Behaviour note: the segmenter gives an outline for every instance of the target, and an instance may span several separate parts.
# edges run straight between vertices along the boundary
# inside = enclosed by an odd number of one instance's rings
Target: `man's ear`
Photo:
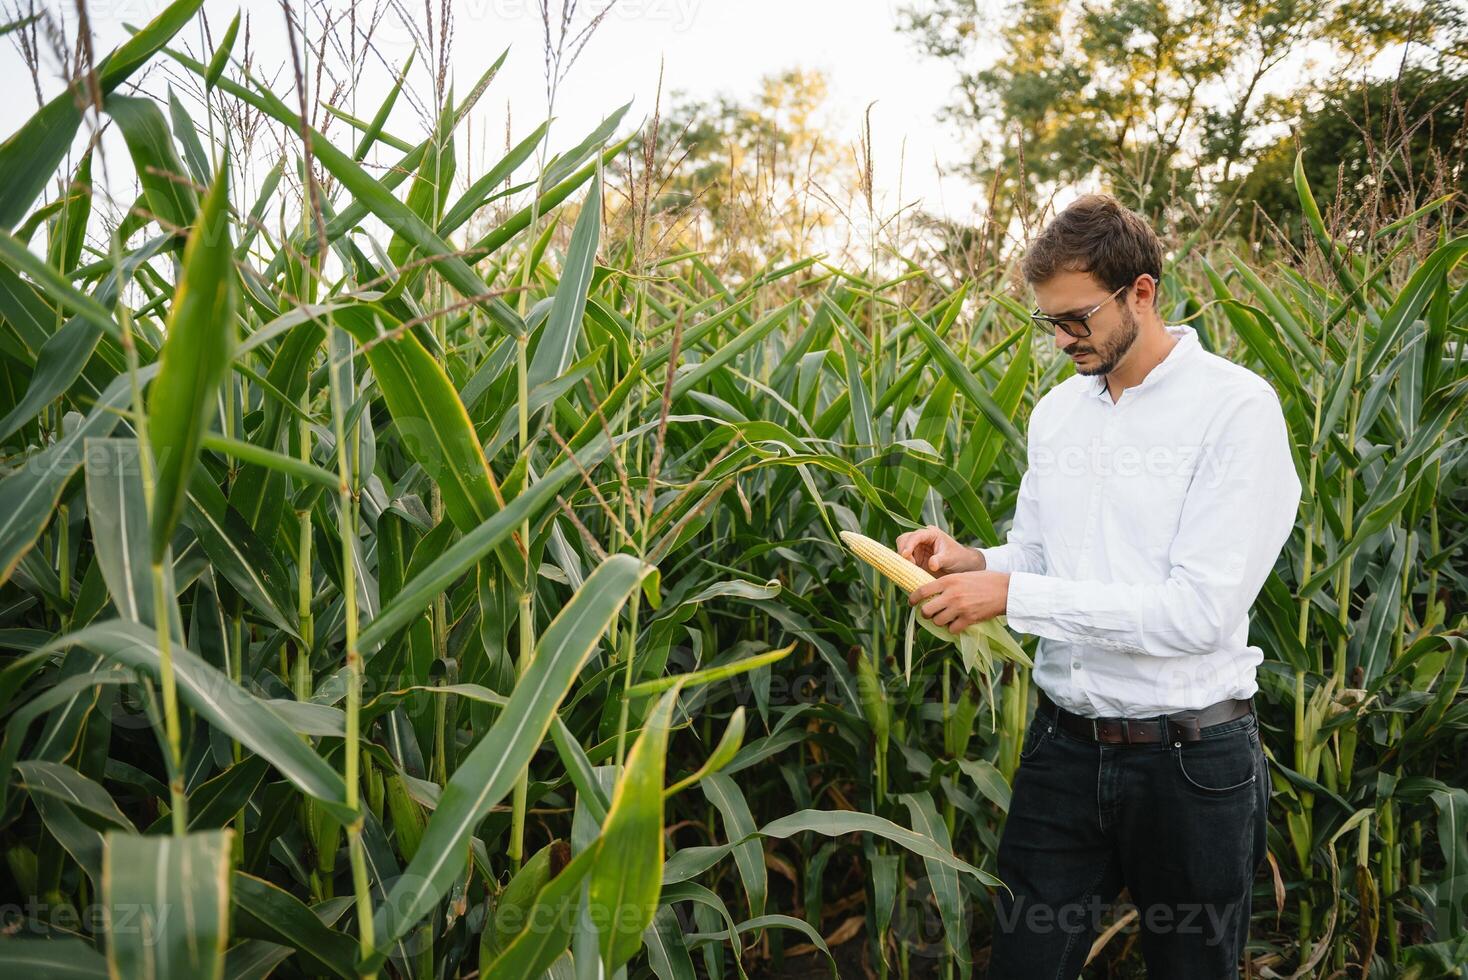
[[[1143,310],[1151,309],[1155,311],[1157,307],[1158,287],[1157,281],[1149,274],[1145,274],[1138,277],[1132,290],[1139,308]]]

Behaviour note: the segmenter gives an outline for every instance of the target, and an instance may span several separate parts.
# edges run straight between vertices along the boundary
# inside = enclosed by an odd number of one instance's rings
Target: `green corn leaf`
[[[1014,448],[1023,452],[1025,441],[993,396],[985,389],[980,381],[935,331],[908,309],[908,315],[920,338],[926,345],[948,378],[980,411],[991,425]]]
[[[9,801],[10,777],[28,728],[38,718],[55,710],[59,716],[70,715],[78,705],[84,710],[96,701],[99,686],[128,683],[129,677],[116,669],[96,670],[95,657],[90,664],[79,658],[70,665],[75,670],[46,690],[26,699],[6,718],[3,741],[0,745],[0,811]],[[53,652],[48,646],[42,646],[34,654],[37,660],[47,657]],[[31,754],[43,758],[47,753],[32,747]]]
[[[107,958],[109,974],[142,980],[203,980],[222,977],[228,931],[230,852],[232,831],[220,830],[178,836],[141,836],[115,832],[105,835],[102,894],[103,915],[108,937]]]
[[[598,567],[540,636],[534,657],[492,728],[458,767],[444,789],[417,854],[377,912],[375,923],[378,946],[395,941],[432,909],[463,866],[469,835],[491,806],[503,799],[546,735],[558,705],[622,605],[651,567],[626,554],[613,554]],[[362,965],[371,969],[378,964],[370,961]]]
[[[46,449],[32,457],[26,464],[0,481],[0,499],[6,502],[4,513],[0,513],[0,582],[7,581],[51,519],[57,502],[67,482],[80,464],[85,438],[108,436],[119,420],[118,411],[131,394],[128,379],[121,376],[109,386],[83,421]],[[151,376],[154,368],[139,373]]]
[[[591,869],[600,848],[593,846],[584,850],[569,862],[538,894],[528,916],[530,923],[540,923],[540,927],[523,929],[502,953],[492,960],[482,975],[500,980],[538,980],[568,948],[577,922],[576,910],[582,883]]]
[[[227,194],[229,166],[224,158],[185,247],[180,281],[170,308],[158,376],[150,387],[148,400],[149,436],[158,468],[150,524],[150,552],[153,563],[161,562],[169,539],[185,509],[189,484],[204,436],[216,411],[216,393],[232,358],[236,332],[233,251],[230,242]]]
[[[452,131],[453,119],[451,92],[439,117],[438,126],[430,140],[428,150],[410,185],[406,201],[407,208],[421,219],[426,227],[436,227],[447,203],[456,167],[455,143]],[[388,257],[394,266],[400,266],[412,254],[413,244],[401,233],[395,233],[389,244]]]
[[[481,957],[487,956],[492,959],[509,946],[524,929],[541,926],[530,919],[536,899],[548,884],[564,870],[571,858],[569,845],[564,841],[554,841],[535,853],[512,878],[494,902],[492,922],[486,926],[481,943]]]
[[[357,162],[364,160],[371,147],[382,136],[383,128],[392,111],[417,52],[416,48],[410,52],[391,89],[361,137],[351,157]]]
[[[1468,254],[1468,236],[1452,239],[1439,246],[1417,267],[1383,316],[1376,337],[1362,362],[1361,369],[1363,377],[1374,377],[1392,347],[1416,318],[1422,316],[1436,291],[1447,288],[1447,277]]]
[[[15,767],[25,789],[32,794],[44,793],[63,801],[73,808],[85,811],[100,822],[122,831],[135,832],[135,827],[118,808],[114,800],[101,785],[69,766],[42,760],[23,760],[16,763]]]
[[[244,441],[207,433],[200,442],[203,448],[226,455],[241,461],[255,464],[291,477],[301,483],[314,485],[334,493],[341,483],[335,474],[294,457]]]
[[[658,906],[664,857],[663,836],[664,775],[669,731],[680,691],[677,686],[667,692],[649,714],[642,732],[628,756],[625,769],[617,783],[597,847],[597,859],[591,872],[588,899],[598,926],[598,947],[605,975],[611,975],[641,949],[643,932],[652,922]]]
[[[0,228],[11,229],[17,224],[44,189],[69,149],[83,118],[78,104],[86,104],[85,93],[68,88],[49,102],[0,146],[0,173],[8,175],[0,189]],[[166,44],[192,18],[204,0],[177,0],[160,12],[153,20],[105,58],[97,68],[97,86],[104,98],[124,82]]]
[[[874,814],[845,811],[802,810],[766,824],[758,832],[761,836],[784,838],[803,831],[811,831],[832,837],[851,832],[871,833],[901,845],[915,854],[974,877],[978,882],[991,887],[1002,887],[1002,881],[960,859],[928,836],[902,827]]]
[[[32,252],[20,241],[6,232],[0,231],[0,262],[16,273],[25,273],[37,289],[67,311],[88,320],[96,327],[115,339],[121,339],[121,330],[106,308],[95,299],[74,287],[64,275]],[[32,331],[26,338],[38,352],[51,332],[48,328],[40,327],[38,333]],[[28,288],[21,285],[18,277],[14,284],[19,288]],[[29,316],[19,322],[23,324],[32,317]],[[28,314],[34,315],[34,310],[26,310]]]
[[[244,809],[270,769],[268,761],[263,756],[249,755],[223,772],[190,791],[188,809],[188,830],[220,829],[227,825]],[[170,820],[169,815],[163,815],[144,833],[167,833]]]
[[[299,636],[299,624],[296,606],[292,602],[286,574],[277,556],[227,502],[205,470],[195,470],[187,499],[184,520],[219,575],[227,581],[249,605],[271,624],[292,636]]]
[[[541,190],[554,186],[563,181],[585,161],[591,158],[611,137],[631,104],[630,100],[612,112],[576,146],[553,157],[548,163],[539,183]]]
[[[212,90],[227,66],[237,35],[240,23],[240,15],[238,11],[231,21],[211,58],[204,77],[206,91]]]
[[[98,562],[115,607],[122,618],[149,627],[157,626],[148,545],[148,518],[142,483],[139,445],[135,439],[87,439],[85,443],[85,481],[87,506]],[[176,642],[183,643],[183,624],[173,596],[172,568],[166,567],[169,629]]]
[[[732,359],[757,343],[787,319],[797,306],[793,300],[764,317],[743,331],[733,339],[720,346],[716,353],[702,361],[692,370],[680,373],[672,388],[672,398],[676,400],[694,389],[705,380],[721,372]],[[649,411],[656,411],[660,407],[655,400],[649,407]]]
[[[462,531],[472,530],[500,509],[499,493],[467,413],[444,369],[410,331],[384,337],[399,324],[382,309],[360,306],[337,311],[336,321],[362,345],[407,450],[441,488],[446,513]]]
[[[226,955],[225,980],[267,980],[281,963],[295,954],[295,950],[291,947],[263,940],[245,940],[231,946]],[[310,907],[311,911],[323,925],[332,926],[354,904],[354,898],[349,895],[325,900]]]
[[[94,394],[101,389],[93,383],[92,367],[99,369],[98,374],[110,382],[121,369],[121,359],[113,366],[113,335],[120,331],[108,315],[106,329],[92,315],[78,315],[71,318],[45,340],[37,355],[35,369],[24,396],[0,423],[0,439],[6,439],[53,401],[77,385],[76,390]],[[120,278],[131,278],[138,266],[149,259],[171,239],[159,235],[124,257],[121,270],[113,269],[106,276],[93,297],[99,305],[110,306],[115,302]],[[99,347],[99,343],[105,335],[110,339]]]
[[[59,212],[52,221],[48,235],[48,261],[58,270],[68,270],[76,267],[80,260],[92,206],[92,151],[88,150],[75,172]]]
[[[232,896],[236,911],[236,936],[249,939],[264,940],[294,949],[301,962],[315,974],[327,974],[349,980],[358,976],[353,968],[356,946],[352,938],[325,925],[313,911],[288,892],[262,879],[237,871],[232,875]]]
[[[1319,350],[1307,337],[1305,329],[1286,303],[1281,299],[1277,291],[1270,287],[1243,259],[1232,253],[1227,254],[1235,270],[1261,304],[1280,333],[1297,355],[1305,359],[1312,370],[1319,372],[1324,368]]]
[[[187,648],[173,648],[172,654],[180,699],[211,724],[271,762],[281,774],[303,792],[315,798],[345,822],[353,817],[344,804],[345,791],[340,774],[327,765],[272,709]],[[129,668],[142,669],[157,677],[160,660],[154,630],[119,620],[108,620],[60,637],[42,649],[52,651],[79,645]]]
[[[530,226],[533,214],[545,215],[565,200],[596,173],[598,167],[609,163],[622,153],[634,138],[630,135],[603,151],[600,156],[543,193],[537,203],[528,204],[477,241],[467,251],[467,260],[476,262],[488,257]]]
[[[644,943],[648,951],[649,965],[659,980],[696,980],[696,974],[684,936],[682,926],[673,907],[665,904],[659,908],[653,923],[644,934]]]
[[[178,97],[171,84],[168,88],[169,115],[173,128],[173,135],[183,152],[183,158],[192,179],[198,186],[207,186],[210,180],[211,167],[208,154],[204,147],[190,114]]]
[[[0,237],[0,349],[20,364],[32,365],[52,334],[57,318],[55,309],[42,296],[36,287],[41,281],[38,276],[52,275],[63,283],[64,279],[49,271],[49,266],[31,253],[25,243],[26,239],[3,233]],[[26,282],[16,271],[25,271],[34,282]]]
[[[103,843],[102,834],[82,819],[77,811],[69,804],[49,795],[31,795],[31,801],[47,831],[88,878],[95,888],[102,885]]]
[[[441,239],[430,225],[374,178],[347,154],[338,149],[319,132],[308,128],[315,158],[351,193],[356,202],[364,206],[425,255],[433,257],[435,269],[465,298],[481,306],[495,323],[512,335],[518,333],[523,326],[510,308],[493,294],[488,286],[457,251]],[[295,132],[302,132],[300,118],[264,87],[258,96],[221,78],[220,87],[252,104]]]
[[[114,95],[106,99],[105,108],[123,133],[143,190],[143,201],[151,218],[157,219],[164,230],[183,229],[193,224],[199,205],[192,183],[174,148],[173,136],[157,103],[148,98]],[[227,228],[221,198],[219,217],[211,219],[219,229]]]
[[[505,156],[473,183],[443,217],[438,227],[439,234],[447,236],[465,224],[479,208],[497,196],[497,191],[521,164],[528,160],[543,138],[549,126],[549,121],[542,123],[527,136],[514,146]]]
[[[571,478],[579,474],[578,464],[590,471],[609,451],[610,445],[604,438],[577,454],[577,461],[564,460],[487,520],[471,529],[404,585],[402,589],[383,605],[377,616],[363,628],[358,640],[366,650],[382,643],[426,609],[435,597],[499,546],[523,521],[536,516]]]
[[[700,786],[705,796],[722,816],[726,836],[731,842],[740,841],[734,847],[733,856],[743,884],[751,916],[755,918],[764,914],[768,888],[768,881],[762,842],[752,836],[757,828],[744,795],[730,776],[720,773],[711,773],[703,778]]]
[[[960,962],[960,971],[966,976],[970,971],[968,948],[968,927],[964,897],[956,869],[932,858],[924,858],[924,866],[945,930],[945,944],[950,955]],[[914,831],[931,839],[942,849],[952,851],[952,845],[947,827],[939,815],[931,794],[925,792],[902,794],[899,798],[908,809]]]
[[[659,694],[675,686],[680,686],[686,689],[722,680],[777,663],[793,652],[797,644],[793,642],[782,648],[762,653],[725,664],[686,674],[662,677],[627,687],[626,696],[630,698]],[[722,594],[739,594],[735,590],[729,589]]]
[[[1014,354],[994,392],[995,403],[1012,423],[1016,420],[1029,380],[1034,330],[1025,328],[1015,332],[1021,334]],[[1005,443],[993,428],[985,427],[970,444],[975,448],[971,458],[966,445],[963,455],[965,461],[972,459],[971,465],[964,471],[962,461],[957,468],[966,473],[970,487],[980,487],[986,481]]]
[[[853,426],[853,433],[856,444],[860,447],[875,447],[875,439],[870,392],[867,387],[867,380],[861,369],[861,363],[848,337],[844,330],[840,335],[845,373],[847,401]]]
[[[740,705],[733,713],[719,742],[701,767],[693,773],[667,788],[664,795],[672,796],[684,789],[697,783],[707,775],[718,772],[731,763],[737,755],[742,745],[746,724],[744,708]]]
[[[565,263],[549,314],[542,329],[528,373],[528,383],[531,389],[560,377],[573,358],[580,333],[600,236],[601,180],[599,175],[594,178],[575,225]]]
[[[605,820],[610,805],[596,778],[595,771],[580,744],[558,714],[550,730],[557,751],[566,767],[568,777],[577,790],[579,805],[585,808],[599,825]]]
[[[1298,151],[1295,157],[1292,173],[1293,181],[1307,225],[1344,289],[1364,311],[1365,303],[1359,284],[1329,233],[1305,172],[1303,151]]]
[[[0,968],[17,977],[45,977],[51,980],[108,980],[107,963],[103,955],[82,939],[61,937],[41,939],[12,938],[0,941]]]

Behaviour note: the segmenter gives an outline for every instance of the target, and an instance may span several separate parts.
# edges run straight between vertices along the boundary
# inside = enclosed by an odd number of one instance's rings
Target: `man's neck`
[[[1179,339],[1169,332],[1159,319],[1141,326],[1136,342],[1114,369],[1105,376],[1109,395],[1115,404],[1125,389],[1139,385],[1152,370],[1165,359]]]

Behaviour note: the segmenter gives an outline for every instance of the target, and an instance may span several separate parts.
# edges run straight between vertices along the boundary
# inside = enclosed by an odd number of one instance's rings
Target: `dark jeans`
[[[1153,745],[1097,745],[1056,728],[1052,718],[1038,711],[1026,734],[997,858],[997,873],[1013,894],[999,888],[989,977],[1004,980],[1072,980],[1079,975],[1104,912],[1125,885],[1140,916],[1130,928],[1137,929],[1150,980],[1219,980],[1236,977],[1248,929],[1252,881],[1265,853],[1269,777],[1254,715],[1205,728],[1199,741]]]

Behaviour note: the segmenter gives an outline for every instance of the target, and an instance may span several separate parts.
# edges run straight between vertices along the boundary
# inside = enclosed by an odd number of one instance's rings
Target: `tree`
[[[1411,41],[1438,61],[1463,57],[1465,15],[1459,0],[1202,0],[1181,4],[1158,0],[1015,0],[994,7],[975,0],[931,0],[920,9],[905,10],[902,25],[927,54],[951,62],[959,74],[958,97],[942,114],[978,143],[971,176],[985,184],[1000,183],[996,200],[1022,207],[1056,188],[1104,178],[1118,195],[1162,223],[1186,223],[1217,201],[1219,188],[1244,173],[1274,140],[1262,126],[1295,105],[1324,77],[1340,77],[1366,65],[1389,44]],[[979,59],[997,37],[999,55],[987,64]]]
[[[1333,204],[1340,223],[1355,229],[1377,228],[1454,190],[1459,208],[1468,197],[1468,71],[1447,75],[1420,67],[1406,67],[1398,78],[1340,81],[1311,100],[1295,121],[1294,131],[1261,151],[1251,172],[1224,190],[1245,208],[1270,217],[1288,237],[1298,242],[1303,239],[1292,176],[1297,149],[1303,153],[1303,165],[1308,181],[1322,202]]]
[[[811,236],[834,221],[827,195],[854,183],[849,160],[838,145],[824,137],[826,81],[822,73],[795,69],[761,79],[757,95],[747,103],[723,94],[705,102],[674,94],[672,106],[639,135],[621,166],[630,204],[626,217],[635,222],[645,202],[647,230],[632,234],[648,240],[653,252],[705,247],[728,269],[748,275],[769,263],[784,261],[808,253]]]

